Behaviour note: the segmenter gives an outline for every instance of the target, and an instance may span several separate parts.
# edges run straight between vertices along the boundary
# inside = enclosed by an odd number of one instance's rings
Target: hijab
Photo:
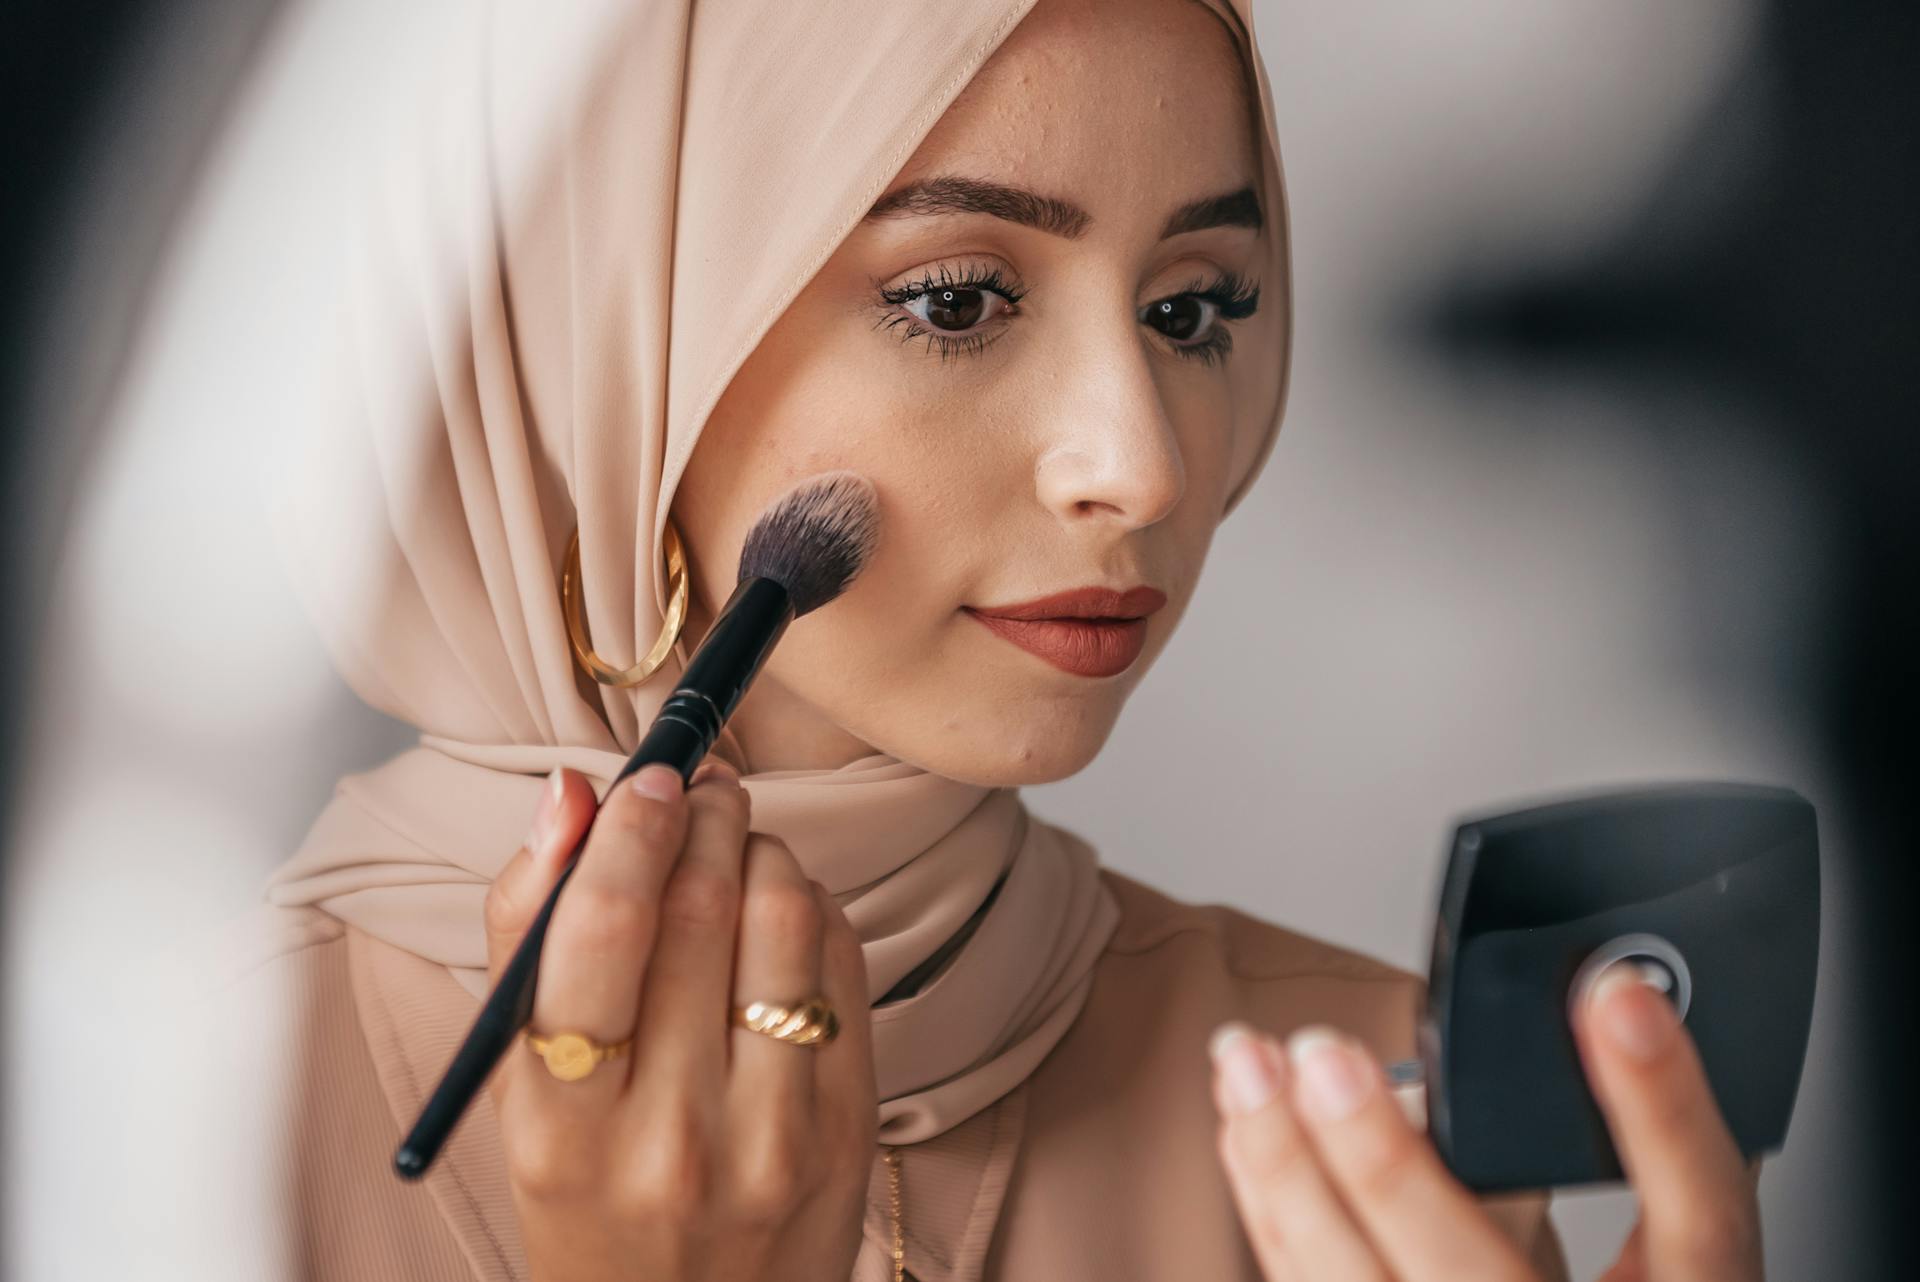
[[[592,0],[561,6],[497,0],[421,79],[372,163],[342,280],[337,377],[279,431],[265,479],[289,576],[345,680],[369,705],[419,729],[418,743],[374,768],[344,776],[298,848],[264,887],[273,904],[308,904],[448,971],[477,1000],[487,993],[481,901],[520,843],[546,775],[555,765],[581,771],[603,796],[687,659],[686,642],[646,683],[622,690],[577,674],[558,592],[563,551],[578,522],[581,591],[596,652],[616,667],[633,663],[659,633],[665,608],[662,533],[673,495],[704,422],[731,376],[1035,0],[947,0],[935,11],[879,0],[794,5]],[[875,1000],[949,939],[1005,878],[975,932],[919,993],[874,1011],[881,1141],[908,1145],[943,1133],[1017,1087],[1073,1023],[1119,913],[1086,843],[1029,815],[1015,789],[977,788],[878,753],[837,769],[748,773],[753,829],[778,836],[842,906],[861,938]],[[1263,280],[1290,333],[1285,209],[1266,73],[1252,42],[1249,0],[1205,0],[1237,40],[1258,93],[1263,202],[1273,233]],[[1286,348],[1272,362],[1230,505],[1237,504],[1270,451],[1285,398]]]

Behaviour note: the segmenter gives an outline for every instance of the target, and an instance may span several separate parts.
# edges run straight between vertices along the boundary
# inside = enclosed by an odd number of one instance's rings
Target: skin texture
[[[881,497],[882,541],[871,565],[845,596],[794,625],[731,721],[749,771],[837,767],[878,750],[963,782],[1005,785],[1051,781],[1081,770],[1102,747],[1128,695],[1165,644],[1190,599],[1228,495],[1265,428],[1248,370],[1277,361],[1283,339],[1272,283],[1258,280],[1266,231],[1228,225],[1159,238],[1172,209],[1259,183],[1257,139],[1232,37],[1204,5],[1165,0],[1046,0],[1029,13],[947,110],[885,192],[924,178],[955,175],[1017,185],[1079,205],[1091,221],[1072,239],[982,213],[879,217],[858,224],[743,364],[707,423],[671,507],[694,562],[695,607],[685,635],[697,639],[731,589],[745,532],[767,505],[799,479],[842,466],[868,475]],[[959,607],[1003,605],[1089,584],[1123,588],[1143,583],[1166,592],[1139,659],[1116,677],[1068,675],[997,636]],[[1140,319],[1147,306],[1235,272],[1270,297],[1248,318],[1213,322],[1232,334],[1233,350],[1218,364],[1177,352],[1206,333],[1170,334]],[[1022,296],[1012,309],[991,293],[967,296],[975,309],[940,329],[926,322],[927,302],[888,303],[878,289],[974,278],[992,268]],[[989,340],[982,349],[943,351],[929,332]]]

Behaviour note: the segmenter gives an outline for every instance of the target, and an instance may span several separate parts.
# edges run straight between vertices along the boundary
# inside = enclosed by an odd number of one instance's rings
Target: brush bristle
[[[739,567],[739,582],[758,577],[771,579],[784,585],[793,601],[796,618],[837,598],[863,569],[878,538],[878,499],[870,482],[852,471],[833,471],[809,478],[771,505],[750,530],[745,541]]]

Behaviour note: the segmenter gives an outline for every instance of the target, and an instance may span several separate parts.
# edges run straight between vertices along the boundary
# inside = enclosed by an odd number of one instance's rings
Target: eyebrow
[[[944,176],[913,182],[881,197],[865,215],[864,220],[963,213],[983,213],[1067,239],[1082,239],[1092,224],[1092,216],[1074,203],[1015,186],[959,176]],[[1160,234],[1161,239],[1218,226],[1240,226],[1260,230],[1264,224],[1258,196],[1251,186],[1190,202],[1171,212]]]

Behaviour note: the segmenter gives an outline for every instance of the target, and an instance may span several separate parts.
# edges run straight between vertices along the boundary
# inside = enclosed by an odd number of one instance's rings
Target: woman
[[[1385,1276],[1405,1259],[1395,1217],[1344,1222],[1317,1153],[1306,1165],[1236,1160],[1235,1135],[1279,1135],[1272,1105],[1221,1129],[1207,1036],[1229,1020],[1396,1059],[1412,1053],[1416,977],[1222,907],[1187,906],[1100,866],[1088,845],[1027,815],[1015,789],[1084,767],[1182,614],[1217,523],[1250,486],[1278,431],[1289,341],[1286,218],[1265,79],[1241,0],[954,0],[928,11],[862,0],[821,7],[604,3],[565,16],[505,3],[431,94],[426,137],[403,137],[356,267],[353,368],[279,472],[288,553],[339,666],[364,699],[421,730],[420,746],[342,782],[300,849],[272,878],[242,992],[298,1010],[285,1055],[290,1156],[281,1247],[300,1276],[347,1279],[1038,1278]],[[880,549],[847,595],[794,625],[689,788],[655,770],[608,787],[728,589],[748,525],[796,479],[841,466],[870,477],[882,502]],[[611,1055],[580,1077],[528,1046],[509,1053],[422,1184],[401,1184],[388,1162],[598,804],[598,818],[550,926],[530,1034],[574,1034]],[[1468,1247],[1539,1279],[1565,1276],[1541,1197],[1472,1200],[1458,1199],[1423,1260],[1440,1266]],[[835,1009],[840,1036],[799,1046],[731,1021],[722,1007],[815,996]],[[1124,593],[1093,605],[1099,624],[1022,623],[1009,607],[1087,585]],[[1276,1204],[1345,1230],[1335,1253],[1287,1258]]]

